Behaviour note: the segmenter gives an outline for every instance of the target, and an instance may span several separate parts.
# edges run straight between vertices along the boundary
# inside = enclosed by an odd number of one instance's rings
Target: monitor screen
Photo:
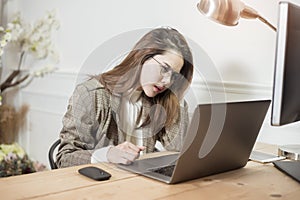
[[[275,67],[273,91],[273,98],[271,120],[271,124],[277,126],[292,123],[300,120],[300,7],[292,3],[286,2],[280,2],[279,5],[278,25],[277,34],[275,61]]]

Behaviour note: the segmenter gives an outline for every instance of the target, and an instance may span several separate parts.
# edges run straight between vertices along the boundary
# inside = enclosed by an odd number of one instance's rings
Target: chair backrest
[[[59,139],[55,141],[51,146],[48,153],[49,162],[51,169],[56,169],[58,168],[55,162],[55,158],[54,160],[55,155],[53,155],[55,150],[60,144],[61,140],[60,142],[60,139]]]

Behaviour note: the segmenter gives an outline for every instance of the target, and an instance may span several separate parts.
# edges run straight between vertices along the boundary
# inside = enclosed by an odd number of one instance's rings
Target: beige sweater
[[[110,145],[117,145],[125,141],[127,134],[125,133],[118,127],[117,122],[121,99],[112,95],[95,79],[91,79],[78,85],[70,99],[68,107],[63,119],[63,127],[60,133],[61,144],[57,154],[57,163],[58,167],[65,167],[90,163],[92,153],[97,149]],[[146,146],[146,152],[153,152],[156,140],[161,142],[165,149],[175,151],[180,151],[183,144],[184,139],[188,123],[188,110],[187,105],[185,102],[184,105],[180,110],[180,120],[169,128],[161,129],[156,135],[148,128],[142,128],[143,136],[143,145]],[[152,105],[149,101],[142,99],[142,117],[145,118],[149,112]]]

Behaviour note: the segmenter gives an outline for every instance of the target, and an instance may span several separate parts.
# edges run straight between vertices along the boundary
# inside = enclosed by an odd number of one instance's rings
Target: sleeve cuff
[[[108,151],[111,146],[106,146],[108,147],[105,147],[98,149],[94,151],[91,157],[91,162],[92,164],[102,162],[109,162],[107,158],[107,156],[106,156]]]

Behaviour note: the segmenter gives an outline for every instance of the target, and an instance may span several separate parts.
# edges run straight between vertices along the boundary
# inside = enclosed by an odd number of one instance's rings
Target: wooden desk
[[[12,199],[73,199],[107,199],[111,200],[116,199],[187,199],[215,199],[276,199],[289,199],[287,200],[299,199],[300,193],[300,184],[278,170],[271,164],[262,164],[249,161],[244,168],[203,178],[173,185],[169,185],[141,176],[124,171],[110,164],[94,164],[112,174],[111,180],[99,182],[91,180],[77,173],[77,170],[84,166],[79,166],[43,172],[5,178],[0,178],[0,191],[1,199],[7,200]],[[258,144],[255,148],[276,153],[276,147],[267,145]]]

